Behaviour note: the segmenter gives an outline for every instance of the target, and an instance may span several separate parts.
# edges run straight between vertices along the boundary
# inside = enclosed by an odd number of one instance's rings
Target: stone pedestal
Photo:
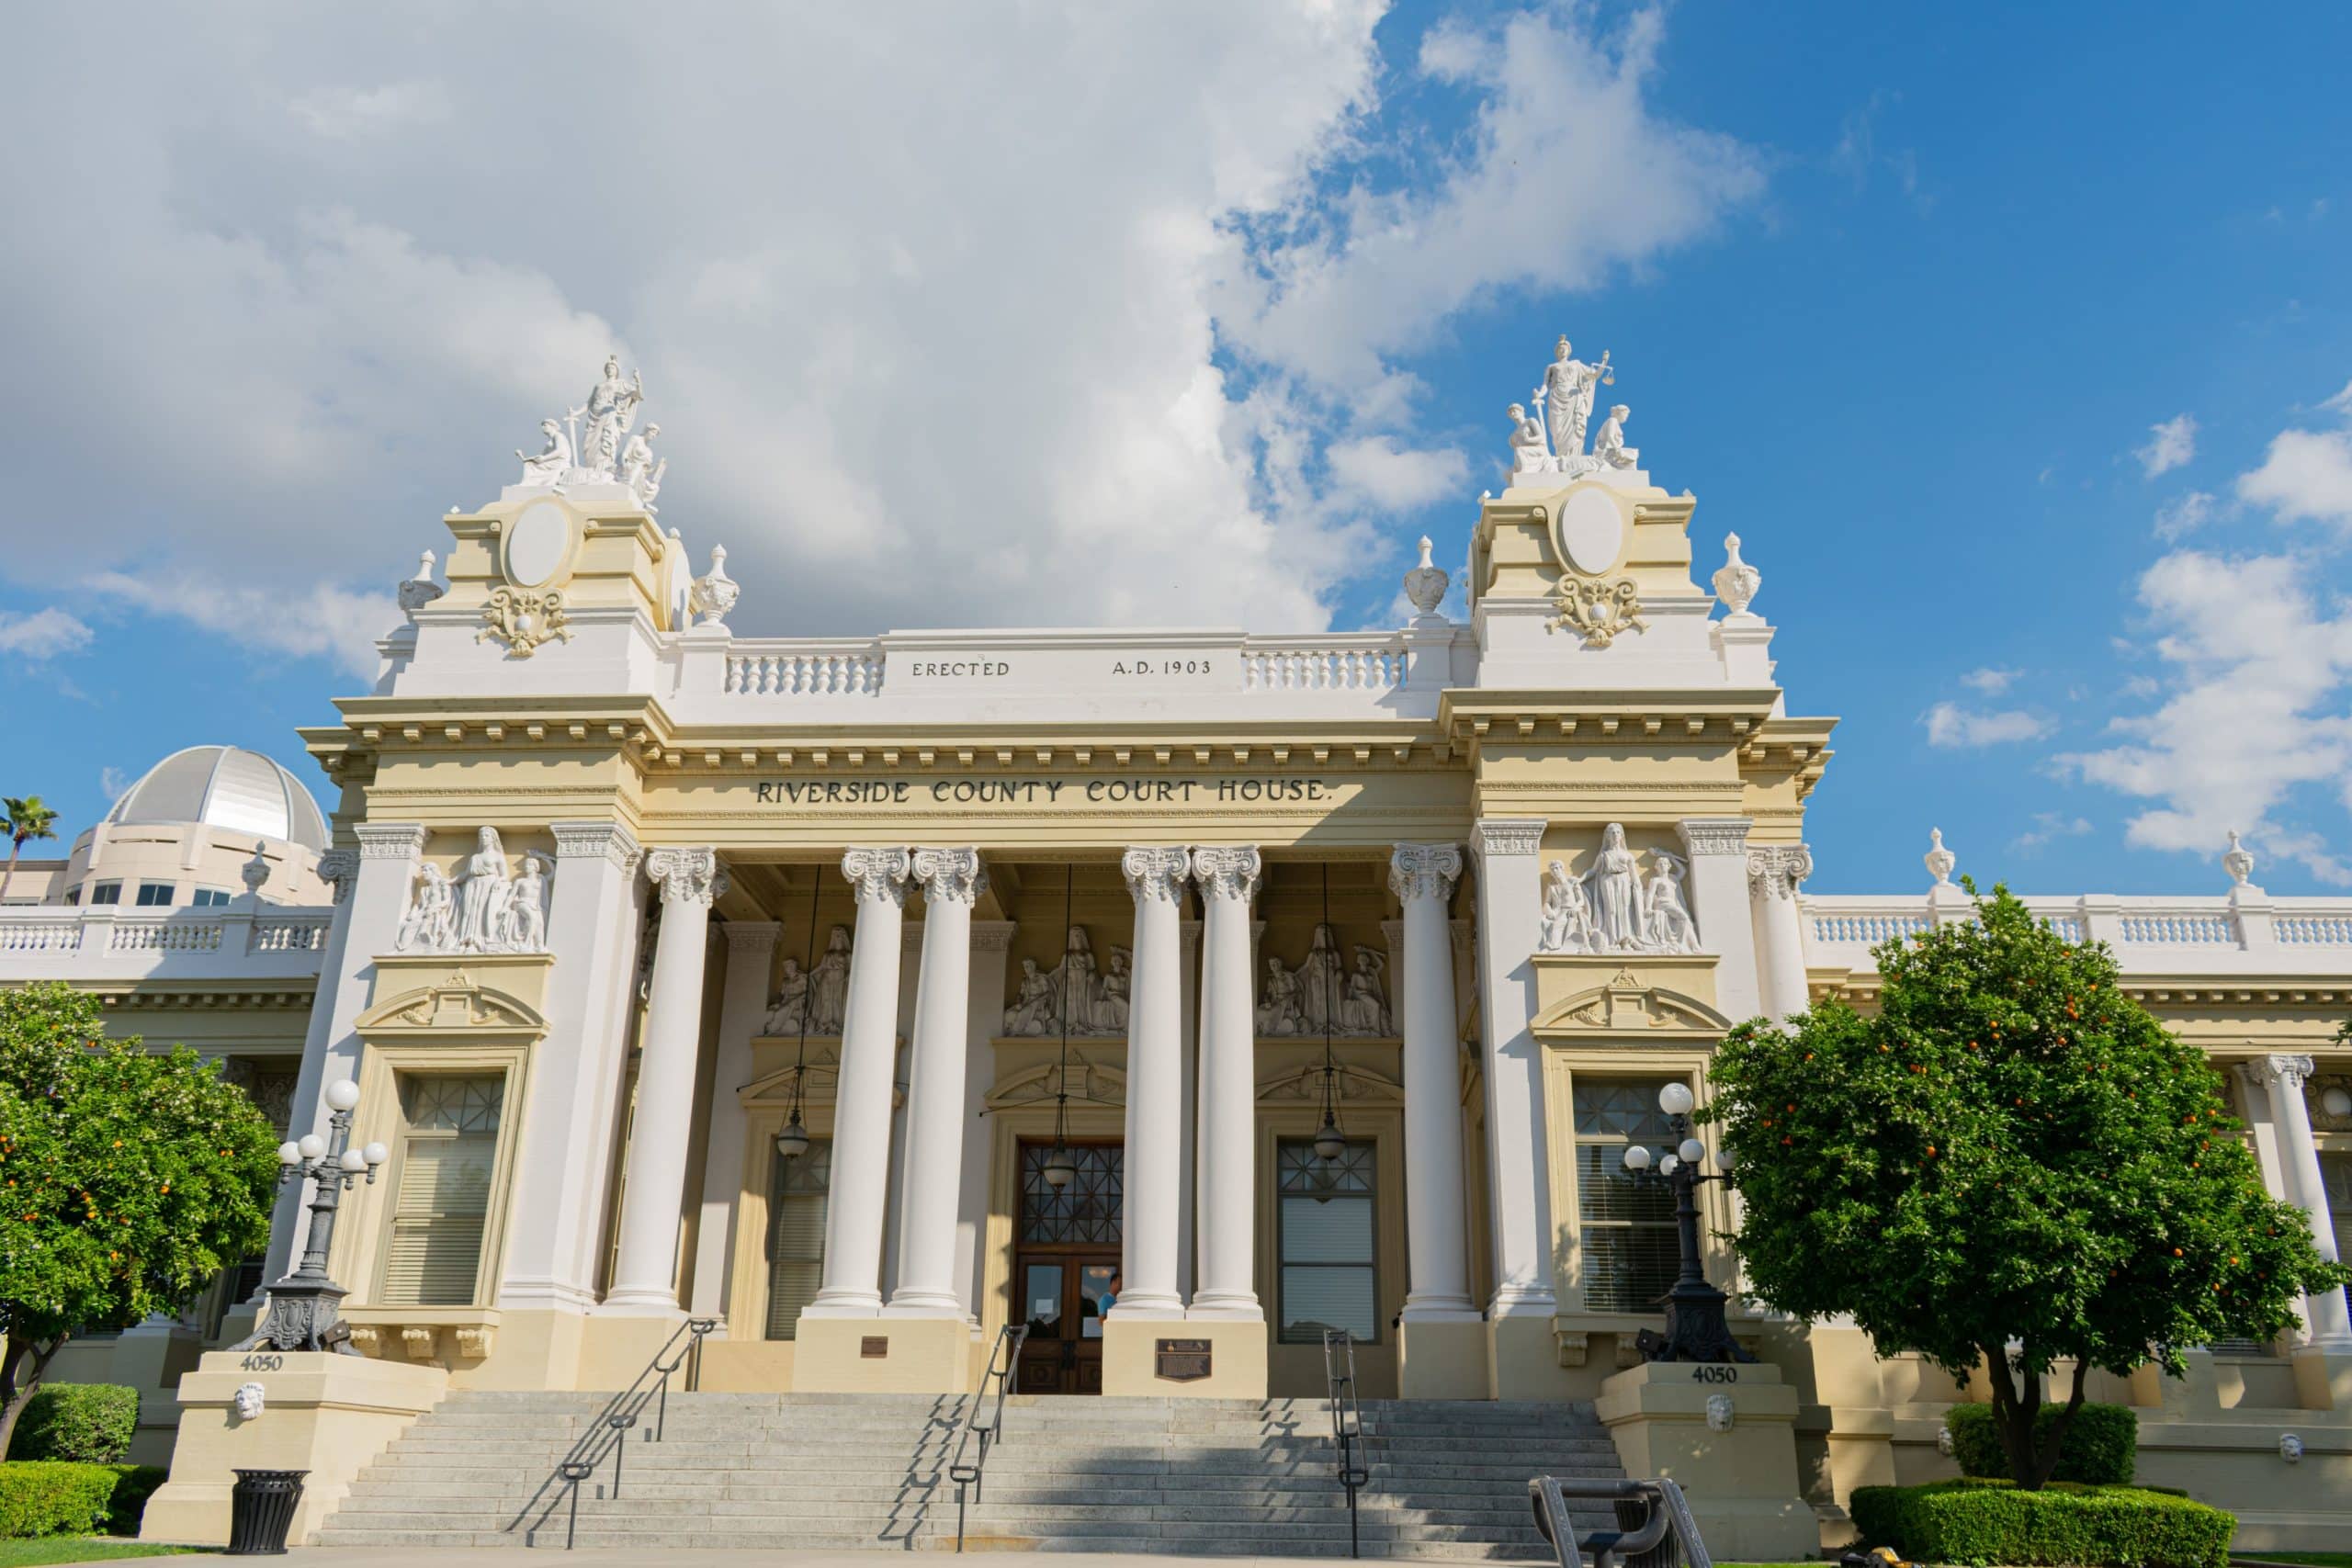
[[[1268,1327],[1262,1321],[1122,1319],[1115,1312],[1104,1321],[1102,1342],[1102,1393],[1109,1395],[1263,1400],[1268,1389]],[[1206,1346],[1209,1367],[1208,1376],[1167,1376],[1162,1372],[1188,1373],[1197,1367],[1197,1359],[1190,1347]],[[1172,1341],[1177,1354],[1164,1367],[1159,1342]]]
[[[2352,1352],[2331,1347],[2305,1345],[2293,1352],[2292,1362],[2297,1391],[2302,1409],[2352,1413]]]
[[[1487,1399],[1494,1396],[1487,1374],[1487,1337],[1486,1325],[1475,1311],[1455,1315],[1405,1316],[1397,1330],[1398,1395],[1406,1399]]]
[[[1800,1494],[1793,1434],[1798,1398],[1771,1364],[1706,1364],[1653,1361],[1603,1381],[1596,1406],[1629,1477],[1671,1477],[1684,1488],[1710,1555],[1717,1560],[1782,1562],[1810,1560],[1819,1551],[1819,1530],[1812,1509]]]
[[[794,1392],[828,1392],[962,1394],[972,1390],[972,1329],[963,1317],[881,1316],[863,1318],[818,1317],[804,1314],[798,1321],[791,1372]]]
[[[219,1546],[229,1540],[231,1495],[236,1468],[309,1471],[288,1536],[288,1545],[305,1545],[345,1499],[356,1474],[447,1390],[448,1373],[437,1367],[321,1353],[250,1354],[211,1352],[180,1382],[180,1427],[168,1481],[147,1502],[141,1531],[142,1540]],[[233,1410],[235,1390],[249,1382],[262,1384],[266,1406],[257,1417],[242,1420]]]

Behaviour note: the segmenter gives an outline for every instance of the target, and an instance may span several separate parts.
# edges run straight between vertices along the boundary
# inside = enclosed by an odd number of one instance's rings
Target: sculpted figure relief
[[[1607,350],[1597,364],[1588,365],[1572,357],[1571,342],[1563,334],[1556,343],[1555,362],[1546,367],[1541,387],[1554,453],[1564,458],[1583,456],[1587,427],[1598,384],[1614,384]]]
[[[1129,1021],[1131,979],[1130,964],[1131,954],[1127,948],[1114,946],[1112,951],[1108,970],[1103,978],[1101,1002],[1102,1020],[1114,1032],[1125,1032]]]
[[[1257,1033],[1266,1037],[1283,1037],[1301,1033],[1304,1024],[1298,974],[1285,968],[1280,957],[1270,955],[1265,960],[1267,975],[1256,1012]]]
[[[1322,1033],[1328,1027],[1337,1033],[1340,1021],[1340,1009],[1345,989],[1345,963],[1336,943],[1332,928],[1327,923],[1318,923],[1314,929],[1310,948],[1298,971],[1302,1011],[1306,1033]]]
[[[839,1036],[845,1016],[851,953],[851,938],[848,929],[836,924],[829,936],[827,948],[810,979],[811,1013],[810,1032],[822,1035]]]
[[[1054,981],[1041,970],[1035,959],[1024,957],[1021,962],[1021,974],[1014,1003],[1004,1011],[1003,1032],[1006,1036],[1044,1036],[1055,1033],[1057,1026],[1053,1002]]]
[[[1641,852],[1631,849],[1621,823],[1607,824],[1590,868],[1580,877],[1572,875],[1562,860],[1549,862],[1543,878],[1539,951],[1549,953],[1692,953],[1700,951],[1696,923],[1687,895],[1688,866],[1681,858],[1663,850],[1647,851],[1650,865],[1646,879],[1642,875]]]
[[[1623,436],[1623,423],[1630,414],[1629,406],[1621,404],[1612,406],[1595,435],[1593,456],[1610,467],[1626,468],[1634,467],[1638,460],[1638,450],[1625,446]]]
[[[441,952],[456,950],[456,919],[455,886],[436,863],[426,863],[419,868],[417,882],[396,934],[396,951]]]
[[[811,976],[802,968],[799,959],[786,955],[783,961],[778,994],[763,1027],[763,1033],[773,1036],[797,1035],[809,1024]]]
[[[533,953],[545,951],[553,862],[537,851],[524,854],[518,876],[493,828],[484,827],[479,831],[477,851],[462,863],[459,876],[453,879],[430,862],[420,866],[395,937],[396,951],[428,953]]]
[[[1514,474],[1548,472],[1554,468],[1551,453],[1546,444],[1544,424],[1527,414],[1523,405],[1515,402],[1510,405],[1508,412],[1512,427],[1510,441]]]
[[[1371,947],[1359,945],[1354,948],[1355,964],[1349,976],[1337,1032],[1385,1038],[1394,1032],[1383,980],[1386,958]]]
[[[606,360],[604,373],[582,407],[570,411],[568,418],[585,417],[588,423],[582,455],[582,466],[594,471],[597,478],[610,480],[616,474],[623,442],[644,394],[641,371],[635,373],[632,379],[624,382],[616,355]]]
[[[557,419],[546,419],[539,423],[547,444],[536,457],[516,448],[515,455],[523,463],[522,485],[550,488],[559,484],[574,464],[572,446]]]

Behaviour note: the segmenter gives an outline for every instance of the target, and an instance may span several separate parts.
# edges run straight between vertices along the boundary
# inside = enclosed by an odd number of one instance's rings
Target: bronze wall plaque
[[[861,1337],[861,1359],[887,1359],[889,1342],[887,1336],[868,1336]]]
[[[1156,1376],[1163,1380],[1182,1382],[1196,1381],[1209,1377],[1212,1371],[1212,1341],[1205,1339],[1162,1339],[1156,1340]]]

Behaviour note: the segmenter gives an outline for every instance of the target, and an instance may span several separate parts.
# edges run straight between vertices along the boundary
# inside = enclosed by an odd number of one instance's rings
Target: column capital
[[[1747,874],[1751,891],[1767,897],[1794,898],[1798,886],[1813,873],[1814,863],[1806,845],[1761,846],[1747,852]]]
[[[1234,900],[1246,904],[1255,897],[1262,879],[1262,859],[1256,847],[1196,847],[1191,851],[1191,872],[1204,899]]]
[[[625,873],[633,873],[643,857],[643,850],[631,834],[618,823],[600,820],[550,822],[549,829],[556,841],[558,861],[603,858]]]
[[[2315,1059],[2309,1055],[2270,1055],[2255,1058],[2244,1065],[2248,1077],[2267,1089],[2274,1085],[2281,1086],[2290,1093],[2297,1093],[2316,1070]]]
[[[1122,856],[1121,867],[1132,897],[1139,905],[1151,900],[1180,904],[1184,883],[1190,873],[1190,853],[1182,846],[1128,848]]]
[[[413,860],[421,852],[426,834],[422,823],[368,822],[355,825],[353,831],[358,842],[360,857],[365,860]]]
[[[642,861],[646,875],[659,888],[665,906],[699,906],[707,910],[725,889],[725,874],[719,870],[715,849],[708,846],[664,846],[647,851]]]
[[[1482,818],[1474,824],[1470,841],[1474,854],[1482,860],[1513,857],[1534,858],[1539,854],[1545,821],[1542,818]]]
[[[781,923],[770,921],[727,920],[721,927],[730,954],[763,954],[772,952],[781,934]]]
[[[1677,822],[1677,829],[1687,855],[1693,858],[1713,855],[1739,855],[1747,852],[1747,840],[1752,826],[1750,819],[1743,818],[1689,818]]]
[[[333,904],[339,906],[347,903],[358,874],[361,859],[360,852],[355,848],[339,848],[327,851],[321,856],[316,868],[318,875],[331,886]]]
[[[1389,887],[1402,904],[1419,897],[1434,897],[1442,903],[1451,898],[1463,871],[1464,860],[1460,848],[1453,843],[1396,845],[1390,863]]]
[[[953,901],[970,908],[988,885],[986,874],[977,847],[920,848],[913,850],[910,863],[913,878],[922,884],[926,902]]]
[[[891,846],[851,848],[844,853],[842,863],[842,874],[854,886],[856,900],[862,904],[888,902],[902,908],[912,860],[907,849]]]

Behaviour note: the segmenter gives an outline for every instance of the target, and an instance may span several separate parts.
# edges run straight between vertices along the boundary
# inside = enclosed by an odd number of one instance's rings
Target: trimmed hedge
[[[106,1464],[119,1463],[126,1459],[135,1432],[140,1403],[137,1390],[124,1385],[57,1383],[40,1386],[29,1399],[10,1443],[8,1458],[19,1461],[56,1461]]]
[[[2130,1407],[2087,1403],[2079,1408],[2067,1428],[2051,1480],[2098,1485],[2123,1485],[2132,1482],[2136,1461],[2136,1414]],[[1953,1454],[1965,1476],[2007,1481],[2012,1476],[1991,1405],[1977,1403],[1955,1404],[1949,1410],[1945,1424],[1952,1434]],[[2044,1438],[2064,1406],[2044,1404],[2037,1415],[2036,1441]]]
[[[1969,1480],[1908,1487],[1865,1487],[1854,1492],[1850,1513],[1865,1542],[1891,1547],[1906,1559],[1964,1565],[2077,1565],[2081,1568],[2225,1568],[2237,1519],[2227,1512],[2188,1499],[2132,1487],[2062,1485],[2024,1493],[2005,1483]]]
[[[136,1532],[147,1497],[164,1482],[168,1472],[164,1467],[38,1461],[0,1462],[0,1538],[16,1539],[53,1535],[130,1534]]]

